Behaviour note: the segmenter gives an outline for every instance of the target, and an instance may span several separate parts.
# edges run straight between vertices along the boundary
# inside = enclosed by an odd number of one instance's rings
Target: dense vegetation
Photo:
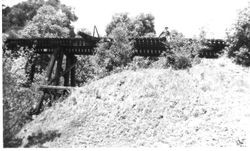
[[[199,63],[198,52],[202,47],[200,43],[204,37],[197,39],[197,41],[186,41],[182,33],[175,30],[170,31],[171,41],[165,44],[172,49],[165,53],[160,57],[132,57],[133,49],[133,43],[127,39],[130,37],[155,37],[154,18],[153,14],[140,14],[134,18],[129,17],[127,13],[114,14],[111,22],[107,25],[105,37],[114,39],[111,41],[100,42],[97,48],[95,56],[78,56],[79,63],[77,65],[77,77],[78,85],[82,85],[87,82],[96,79],[102,78],[113,73],[129,69],[134,70],[145,68],[162,68],[185,69],[189,68],[193,65]],[[34,105],[41,96],[41,93],[36,91],[36,86],[45,82],[45,78],[44,74],[49,58],[48,56],[43,56],[43,63],[36,67],[36,72],[34,81],[30,81],[29,73],[31,69],[31,62],[41,62],[41,56],[33,54],[31,50],[24,49],[20,50],[18,54],[13,54],[3,46],[3,62],[3,105],[4,147],[13,147],[13,139],[16,133],[22,128],[25,123],[29,122],[32,119],[26,114],[32,105]],[[71,8],[63,4],[58,0],[28,0],[11,7],[4,6],[2,10],[3,17],[2,21],[3,29],[3,42],[8,38],[18,38],[22,37],[26,38],[45,37],[80,37],[74,33],[74,27],[70,24],[78,19]],[[228,56],[234,58],[235,62],[246,66],[250,66],[250,3],[249,6],[241,11],[237,21],[228,36],[228,40],[231,44],[228,50]]]
[[[44,55],[42,61],[41,56],[32,53],[32,50],[23,49],[14,54],[3,45],[3,86],[3,114],[4,146],[11,147],[17,142],[12,140],[16,133],[21,129],[23,125],[32,119],[27,114],[31,107],[35,105],[41,96],[41,92],[36,91],[36,86],[45,82],[44,71],[47,65],[49,57]],[[27,37],[31,38],[38,37],[70,37],[74,36],[74,31],[71,22],[78,20],[71,8],[63,4],[61,4],[59,0],[50,0],[46,1],[40,0],[29,0],[13,6],[14,7],[3,7],[3,42],[8,38],[16,38]],[[34,81],[30,81],[29,73],[31,69],[31,63],[35,61],[44,62],[35,68],[36,73]]]
[[[233,26],[228,33],[228,40],[230,44],[229,50],[228,52],[228,56],[234,58],[235,62],[239,64],[241,64],[245,66],[250,66],[250,2],[249,2],[247,7],[243,9],[239,12],[237,21],[235,22]]]

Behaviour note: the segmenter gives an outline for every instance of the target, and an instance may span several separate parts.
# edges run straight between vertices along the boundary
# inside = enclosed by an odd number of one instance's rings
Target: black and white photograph
[[[168,150],[195,148],[238,149],[245,149],[250,148],[250,0],[2,0],[2,24],[1,79],[1,129],[2,139],[1,143],[3,149],[11,148],[18,149],[31,148],[106,149],[159,149]]]

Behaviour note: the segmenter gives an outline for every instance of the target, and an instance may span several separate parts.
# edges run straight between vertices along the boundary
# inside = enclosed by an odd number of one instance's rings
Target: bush
[[[177,32],[177,31],[173,30],[172,32],[171,30],[171,36],[170,40],[165,43],[167,50],[162,53],[160,57],[134,57],[132,61],[127,68],[129,69],[136,70],[142,68],[166,68],[171,67],[177,70],[178,69],[186,69],[190,67],[194,64],[196,64],[200,62],[200,58],[198,57],[198,53],[201,48],[203,47],[200,39],[196,40],[192,40],[190,39],[184,38],[183,34]]]
[[[2,62],[3,72],[3,129],[4,147],[14,147],[20,143],[20,141],[15,139],[15,136],[23,126],[23,125],[32,120],[30,116],[27,115],[27,113],[30,109],[37,101],[42,95],[36,91],[36,85],[43,82],[44,77],[41,73],[35,78],[33,86],[26,88],[22,86],[27,82],[28,77],[26,73],[26,68],[25,68],[27,60],[27,54],[23,51],[17,51],[21,53],[16,55],[7,50],[3,44],[3,50],[4,50]]]
[[[235,62],[244,66],[250,66],[249,61],[250,63],[249,53],[250,55],[250,2],[249,2],[247,7],[243,9],[239,12],[237,21],[236,22],[233,26],[228,32],[227,34],[228,36],[228,41],[230,44],[228,52],[228,56],[234,59]]]
[[[170,65],[175,69],[186,69],[192,66],[191,64],[191,60],[187,57],[182,55],[178,56],[175,56],[173,64]]]
[[[30,88],[23,88],[21,84],[25,76],[24,76],[20,78],[20,73],[16,72],[13,72],[13,65],[15,61],[13,59],[7,58],[3,58],[3,129],[4,147],[11,147],[14,145],[12,140],[14,139],[16,133],[21,129],[23,125],[31,120],[31,119],[27,114],[32,105],[33,104],[37,101],[40,96],[40,94],[36,92],[34,87]],[[18,68],[17,71],[19,70]]]
[[[94,57],[93,58],[93,63],[95,67],[95,73],[96,73],[98,77],[103,77],[107,75],[118,67],[124,67],[131,61],[132,51],[132,45],[130,41],[128,39],[127,30],[121,27],[116,27],[109,36],[114,40],[111,42],[106,42],[100,43],[98,47],[96,49],[96,53]]]
[[[239,64],[246,66],[250,66],[250,53],[249,49],[248,49],[245,47],[241,48],[240,47],[239,51],[236,51],[235,54],[235,61],[238,65]]]
[[[92,60],[91,64],[93,65],[94,73],[96,79],[101,78],[110,74],[113,73],[119,72],[125,69],[131,68],[135,69],[143,66],[148,66],[143,64],[148,61],[146,59],[144,63],[143,62],[144,59],[134,60],[131,64],[132,59],[133,49],[132,42],[129,41],[129,38],[134,37],[142,37],[140,36],[149,37],[155,37],[154,22],[154,16],[150,14],[141,14],[135,18],[130,18],[127,13],[114,14],[111,22],[107,26],[106,31],[107,35],[107,39],[111,38],[113,40],[109,42],[101,42],[96,49],[96,54],[89,60]],[[141,62],[139,66],[136,65],[136,63]]]
[[[90,80],[94,79],[95,75],[95,67],[93,65],[92,61],[91,61],[93,57],[91,56],[77,56],[78,64],[77,62],[76,69],[76,81],[78,85],[81,85],[85,83],[90,81]]]
[[[132,60],[128,65],[126,68],[127,69],[131,70],[135,70],[142,69],[151,68],[153,63],[155,62],[154,58],[150,57],[143,57],[135,56]]]
[[[110,35],[115,28],[121,27],[125,29],[127,33],[128,36],[134,37],[151,36],[155,36],[154,21],[155,17],[151,14],[144,14],[142,13],[137,16],[134,18],[130,18],[128,13],[117,13],[119,14],[115,14],[112,18],[112,20],[107,26],[106,31],[107,35]]]
[[[165,57],[160,59],[154,64],[158,67],[161,66],[165,68],[167,67],[171,67],[175,69],[186,69],[192,66],[192,64],[196,64],[198,61],[197,62],[198,55],[198,51],[202,48],[201,41],[202,40],[192,40],[184,38],[183,34],[176,32],[178,31],[173,30],[172,32],[171,30],[171,40],[165,44],[166,46],[170,48],[170,50],[168,50],[161,55]]]

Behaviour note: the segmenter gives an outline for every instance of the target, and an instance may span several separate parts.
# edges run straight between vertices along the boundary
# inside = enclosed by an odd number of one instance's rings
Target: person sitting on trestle
[[[165,37],[168,42],[170,41],[170,32],[168,31],[168,27],[165,27],[165,29],[159,36],[159,38],[161,38]]]

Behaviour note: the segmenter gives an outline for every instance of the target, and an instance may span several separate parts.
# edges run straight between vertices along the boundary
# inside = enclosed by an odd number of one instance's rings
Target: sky
[[[163,31],[166,26],[171,30],[174,29],[182,33],[187,37],[190,38],[194,36],[198,36],[201,30],[204,29],[207,33],[207,38],[224,38],[225,36],[226,29],[230,28],[235,21],[239,10],[247,6],[247,5],[250,0],[61,0],[62,3],[73,8],[75,13],[78,17],[78,21],[73,24],[76,31],[82,28],[86,28],[88,30],[92,32],[95,24],[101,36],[105,36],[105,29],[108,23],[110,23],[114,14],[119,13],[128,12],[130,17],[134,17],[142,13],[151,13],[155,18],[155,24],[156,34],[159,35]],[[11,6],[25,0],[2,0],[2,3]]]

